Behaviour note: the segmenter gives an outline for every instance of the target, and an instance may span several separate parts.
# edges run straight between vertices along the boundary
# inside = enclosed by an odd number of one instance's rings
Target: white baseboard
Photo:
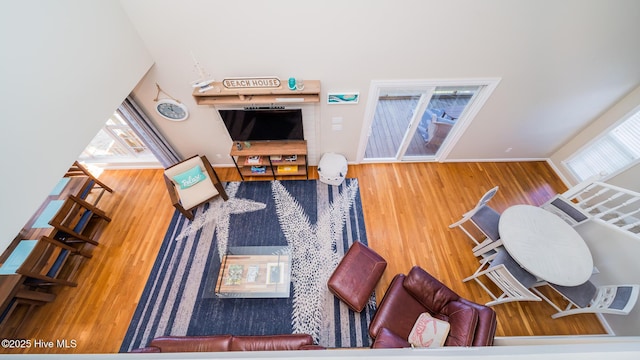
[[[502,337],[496,336],[494,340],[494,346],[514,346],[549,345],[572,344],[583,344],[606,343],[625,343],[629,342],[636,343],[640,341],[640,337],[636,336],[612,336],[610,333],[605,335],[569,335],[547,336],[512,336]]]
[[[496,158],[492,159],[447,159],[440,162],[499,162],[528,162],[547,161],[547,158]]]
[[[163,166],[159,163],[156,162],[154,163],[138,162],[140,163],[111,163],[107,164],[103,163],[99,163],[87,164],[93,166],[100,168],[104,170],[121,170],[144,169],[163,169]]]
[[[397,160],[393,159],[381,160],[364,160],[360,162],[350,161],[349,160],[348,164],[353,165],[365,164],[388,163],[411,163],[422,162],[426,163],[433,162],[449,163],[466,162],[480,162],[478,163],[487,162],[532,162],[547,161],[549,158],[494,158],[492,159],[447,159],[440,161],[434,160],[426,160],[422,159],[418,160]]]

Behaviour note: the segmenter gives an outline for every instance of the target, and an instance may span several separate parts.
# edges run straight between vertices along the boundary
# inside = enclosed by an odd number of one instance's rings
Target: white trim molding
[[[530,162],[547,161],[547,158],[487,158],[483,159],[449,159],[440,162]]]
[[[357,163],[363,162],[365,153],[373,122],[378,98],[382,90],[412,90],[423,91],[430,94],[437,86],[480,86],[479,90],[467,107],[463,115],[452,129],[436,155],[432,157],[416,157],[407,161],[398,159],[396,162],[440,161],[441,162],[447,161],[448,156],[455,146],[455,145],[500,82],[502,78],[472,78],[468,79],[425,79],[403,80],[372,80],[371,82],[368,100],[357,153]],[[374,160],[364,162],[378,162]],[[387,159],[385,162],[394,162]]]

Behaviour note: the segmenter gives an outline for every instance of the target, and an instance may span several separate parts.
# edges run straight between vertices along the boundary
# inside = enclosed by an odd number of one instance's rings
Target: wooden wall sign
[[[281,84],[279,78],[275,77],[242,77],[238,78],[227,78],[222,81],[224,86],[229,89],[254,88],[279,88]]]

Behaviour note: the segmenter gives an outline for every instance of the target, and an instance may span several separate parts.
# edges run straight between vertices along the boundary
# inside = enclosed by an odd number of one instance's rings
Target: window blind
[[[596,140],[585,148],[579,151],[563,163],[579,181],[583,181],[591,177],[601,173],[612,174],[626,167],[640,158],[640,111],[639,111],[602,135]]]

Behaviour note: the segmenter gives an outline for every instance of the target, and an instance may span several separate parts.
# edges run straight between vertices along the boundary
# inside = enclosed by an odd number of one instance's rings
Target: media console
[[[234,142],[230,151],[230,154],[233,160],[237,170],[243,181],[248,177],[272,177],[275,181],[276,177],[305,176],[308,180],[307,140],[279,140],[277,141],[251,141],[248,146],[243,142]]]
[[[300,90],[289,90],[286,85],[275,88],[256,88],[228,89],[220,82],[215,82],[211,84],[212,88],[201,93],[198,89],[194,90],[192,95],[198,105],[247,105],[301,103],[316,103],[320,102],[320,80],[304,80],[304,89]]]
[[[243,180],[247,177],[269,177],[275,179],[279,177],[308,177],[308,153],[306,140],[254,140],[249,142],[251,146],[246,146],[244,141],[234,141],[230,153],[238,172]],[[193,96],[198,105],[208,105],[213,106],[220,110],[219,106],[241,106],[246,110],[254,110],[267,106],[274,109],[287,104],[300,104],[319,103],[321,86],[320,80],[305,80],[303,90],[290,90],[285,84],[275,88],[244,88],[234,89],[226,88],[222,82],[213,82],[210,89],[202,92],[198,89],[194,89]]]

